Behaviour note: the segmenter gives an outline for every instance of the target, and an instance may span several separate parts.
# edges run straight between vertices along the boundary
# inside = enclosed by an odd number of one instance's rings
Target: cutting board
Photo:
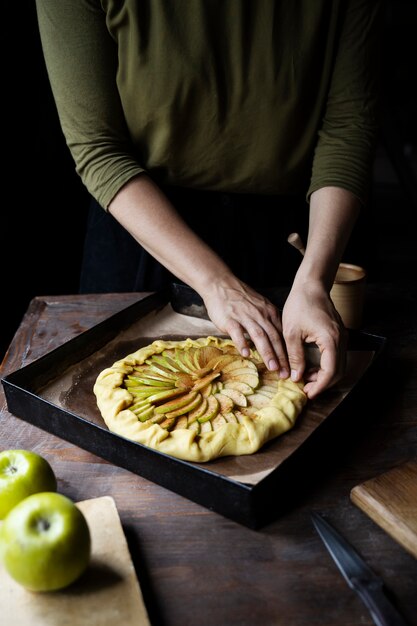
[[[417,460],[412,460],[353,488],[351,492],[351,500],[417,559]]]
[[[113,498],[106,496],[77,503],[87,520],[90,529],[92,541],[92,555],[90,565],[80,579],[64,590],[46,593],[34,593],[26,591],[9,577],[4,569],[0,567],[0,623],[9,626],[104,626],[114,626],[119,623],[125,626],[150,626],[142,596],[116,506]]]

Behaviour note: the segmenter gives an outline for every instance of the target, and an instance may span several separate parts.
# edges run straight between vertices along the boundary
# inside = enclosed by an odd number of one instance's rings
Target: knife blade
[[[406,626],[408,625],[385,593],[383,580],[377,576],[342,535],[327,521],[317,513],[312,513],[311,517],[315,528],[337,566],[350,588],[357,593],[369,611],[374,622],[378,626]]]

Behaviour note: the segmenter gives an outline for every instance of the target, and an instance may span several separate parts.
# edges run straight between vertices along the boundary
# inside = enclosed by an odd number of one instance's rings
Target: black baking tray
[[[205,317],[204,307],[200,298],[190,288],[174,285],[171,290],[155,293],[129,306],[30,364],[2,378],[8,409],[13,414],[26,421],[162,486],[212,510],[251,528],[259,528],[289,507],[294,500],[300,498],[326,457],[328,438],[332,437],[332,445],[347,445],[343,425],[349,415],[349,430],[366,380],[367,386],[378,383],[373,377],[375,359],[381,352],[386,341],[383,337],[360,331],[350,331],[348,347],[352,350],[369,350],[375,353],[372,363],[350,393],[333,412],[294,453],[266,477],[254,486],[215,473],[208,463],[203,466],[174,458],[131,441],[109,431],[105,425],[100,425],[40,397],[39,392],[51,380],[61,375],[69,368],[100,349],[136,320],[170,303],[176,312],[187,313],[188,308],[197,316]],[[331,428],[337,415],[337,430]],[[275,294],[269,293],[269,297],[273,300]],[[280,296],[277,292],[277,306]]]

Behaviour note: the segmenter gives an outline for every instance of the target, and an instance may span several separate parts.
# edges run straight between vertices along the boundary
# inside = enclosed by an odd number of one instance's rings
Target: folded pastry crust
[[[189,338],[183,341],[169,341],[157,340],[120,360],[100,373],[94,386],[98,407],[108,428],[119,435],[180,459],[203,462],[222,456],[251,454],[260,449],[263,444],[292,428],[307,399],[302,389],[303,384],[281,379],[276,372],[268,371],[256,351],[252,349],[249,358],[242,358],[231,340],[209,336],[194,340]]]

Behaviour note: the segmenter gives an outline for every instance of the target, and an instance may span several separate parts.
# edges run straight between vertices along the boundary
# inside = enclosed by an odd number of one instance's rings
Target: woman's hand
[[[344,375],[346,356],[346,341],[347,335],[340,317],[335,308],[325,288],[321,283],[317,282],[301,286],[294,286],[285,304],[283,311],[283,330],[291,371],[291,380],[298,381],[304,376],[305,383],[304,391],[311,400],[324,390],[338,381]],[[305,371],[306,366],[304,348],[304,343],[315,343],[320,353],[320,365],[318,370]]]
[[[249,356],[249,339],[253,342],[263,361],[270,370],[278,370],[280,377],[287,378],[290,373],[289,365],[282,335],[282,326],[278,310],[268,300],[231,274],[226,280],[214,282],[200,294],[203,298],[210,318],[219,329],[231,337],[242,356]]]

